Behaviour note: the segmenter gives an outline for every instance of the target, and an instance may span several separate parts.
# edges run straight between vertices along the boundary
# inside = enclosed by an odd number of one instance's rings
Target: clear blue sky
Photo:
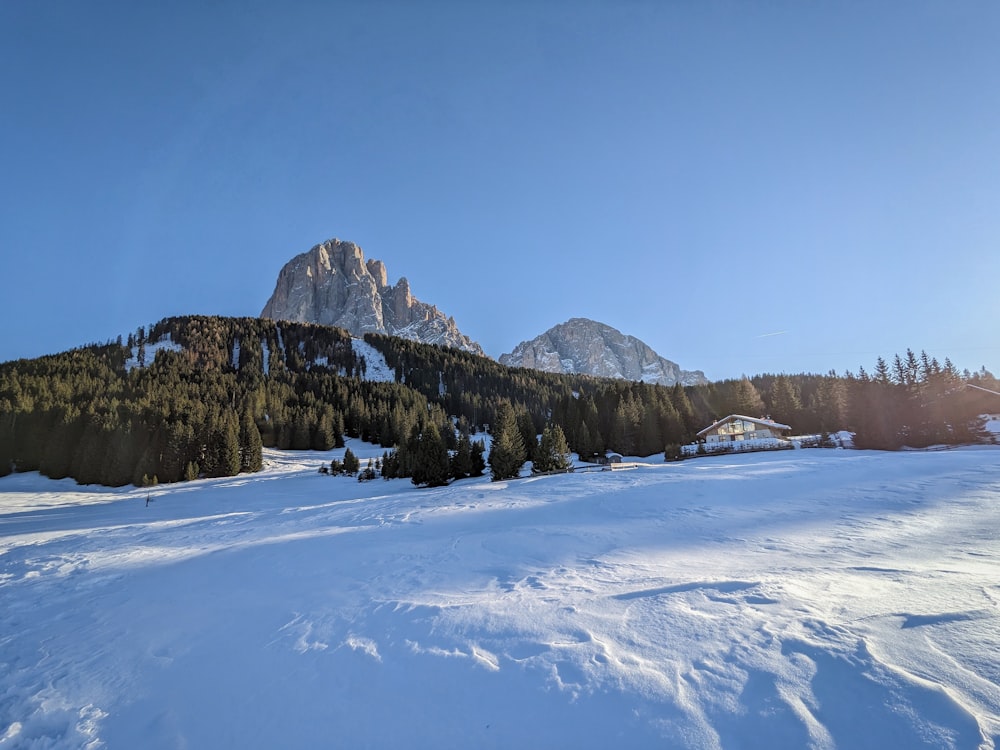
[[[4,279],[0,362],[109,339],[172,314],[258,315],[284,262],[331,236],[353,241],[387,266],[391,283],[406,276],[416,297],[437,305],[494,358],[570,317],[590,317],[643,339],[662,355],[716,379],[765,372],[844,372],[912,347],[969,369],[1000,370],[1000,4],[994,2],[669,2],[459,2],[0,2],[0,265]]]

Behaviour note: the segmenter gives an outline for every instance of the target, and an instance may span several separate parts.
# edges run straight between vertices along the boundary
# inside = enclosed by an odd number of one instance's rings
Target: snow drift
[[[147,491],[83,488],[31,474],[0,479],[0,748],[364,747],[994,748],[1000,733],[1000,567],[1000,451],[987,447],[920,453],[808,450],[706,458],[675,464],[652,463],[627,472],[580,473],[496,483],[473,479],[435,490],[418,490],[402,480],[364,482],[318,475],[318,464],[340,454],[266,452],[266,469],[258,475],[181,484]],[[382,452],[355,442],[348,444],[362,458]]]

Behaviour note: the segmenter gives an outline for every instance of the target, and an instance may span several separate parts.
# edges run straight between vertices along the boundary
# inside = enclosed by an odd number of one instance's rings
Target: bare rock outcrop
[[[371,331],[422,342],[446,346],[484,355],[482,348],[458,329],[453,318],[446,316],[434,306],[420,301],[412,295],[408,281],[403,277],[393,286],[389,285],[385,265],[379,260],[365,260],[362,249],[355,243],[333,239],[320,244],[290,260],[280,271],[274,292],[263,309],[260,317],[341,327],[359,336]]]
[[[703,372],[682,370],[677,364],[660,356],[644,342],[599,322],[583,318],[574,318],[550,329],[533,340],[520,343],[511,353],[501,355],[499,361],[502,365],[528,368],[557,373],[572,373],[615,378],[672,386],[676,383],[694,385],[708,382]]]

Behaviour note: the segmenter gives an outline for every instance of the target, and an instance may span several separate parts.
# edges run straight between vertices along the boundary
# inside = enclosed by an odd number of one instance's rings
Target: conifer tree
[[[308,415],[305,410],[300,408],[296,412],[293,424],[293,428],[291,442],[291,449],[296,450],[308,450],[312,448],[312,426]]]
[[[17,472],[33,471],[39,469],[44,442],[51,425],[50,417],[46,413],[37,411],[28,411],[18,414],[15,422],[14,439],[14,459]]]
[[[772,387],[771,398],[771,416],[778,422],[790,425],[794,429],[798,421],[802,407],[798,389],[787,376],[781,375],[776,378]]]
[[[217,477],[234,476],[239,473],[241,464],[240,453],[239,434],[235,416],[230,410],[215,418],[207,432],[204,460],[201,468],[207,477]],[[176,478],[172,478],[166,481],[177,481],[182,477],[187,463],[186,460],[178,466]]]
[[[667,409],[676,419],[676,415],[668,400],[665,406],[659,405],[655,406],[651,405],[642,410],[636,447],[636,454],[642,456],[649,456],[660,452],[664,446],[663,431],[660,423],[667,421]]]
[[[95,416],[92,416],[85,427],[75,453],[73,462],[72,475],[80,485],[100,483],[104,456],[107,446],[107,438],[106,433]]]
[[[525,461],[527,455],[513,409],[509,402],[501,402],[497,410],[495,427],[493,431],[493,439],[489,457],[492,481],[497,481],[517,477]]]
[[[566,471],[570,466],[570,451],[562,428],[558,425],[549,424],[543,430],[540,441],[533,464],[533,469],[538,472]]]
[[[744,377],[735,383],[730,413],[753,417],[762,416],[764,409],[764,403],[758,391],[749,378]]]
[[[249,410],[245,410],[241,418],[239,438],[240,472],[258,472],[262,467],[262,442],[260,433]]]
[[[397,450],[383,453],[382,466],[381,470],[383,478],[387,480],[399,477],[399,460]]]
[[[678,381],[671,389],[670,396],[670,400],[681,420],[684,432],[692,435],[696,433],[699,428],[692,404],[685,391],[684,387]]]
[[[847,388],[844,379],[836,377],[833,371],[821,381],[817,390],[817,410],[820,421],[820,429],[827,432],[834,432],[845,429],[847,422]]]
[[[455,453],[452,457],[450,463],[450,473],[453,478],[458,479],[464,478],[470,476],[472,472],[472,443],[467,433],[462,433]]]
[[[79,418],[65,412],[63,415],[56,419],[50,431],[41,456],[39,470],[44,475],[52,479],[60,479],[71,475],[73,465],[74,451],[82,436],[83,428]]]
[[[634,455],[640,452],[638,448],[638,442],[642,417],[641,409],[638,401],[630,394],[626,394],[619,403],[615,411],[612,433],[614,441],[612,447],[626,455]],[[656,442],[660,443],[658,437]]]
[[[344,433],[345,431],[343,417],[341,414],[337,413],[334,418],[333,426],[334,434],[334,448],[341,448],[345,446],[344,437]]]
[[[161,482],[169,483],[176,482],[183,478],[186,465],[194,458],[192,454],[197,453],[192,448],[196,443],[193,427],[189,424],[172,421],[163,431],[165,438],[160,455],[159,465],[156,471]],[[204,434],[203,441],[208,444],[206,452],[212,452],[211,461],[213,476],[225,476],[224,472],[216,475],[214,468],[219,459],[216,453],[217,443],[217,427],[213,421],[213,428]]]
[[[523,410],[518,413],[517,418],[518,429],[521,435],[523,445],[525,450],[526,460],[532,460],[538,443],[538,434],[531,416],[527,410]]]
[[[134,467],[136,463],[136,447],[130,424],[116,426],[111,432],[101,474],[101,484],[113,487],[119,487],[131,483]]]
[[[333,449],[336,444],[336,436],[334,430],[334,418],[332,409],[328,407],[321,414],[312,437],[312,449],[320,451],[327,451]]]
[[[415,485],[426,484],[431,487],[446,485],[450,477],[450,470],[448,452],[438,430],[433,423],[428,423],[420,436],[417,449],[411,480]]]
[[[345,451],[343,462],[343,469],[346,474],[353,475],[357,473],[360,469],[360,461],[351,449],[347,448]]]
[[[225,414],[220,432],[221,444],[219,453],[220,459],[219,469],[224,472],[220,476],[234,476],[240,473],[241,466],[240,447],[238,426],[235,414],[231,410]]]
[[[886,362],[883,357],[879,356],[877,359],[875,368],[872,379],[881,385],[890,385],[892,381],[888,364]]]
[[[485,442],[480,438],[479,440],[473,441],[471,451],[471,466],[470,477],[481,477],[485,472],[486,467],[485,450]]]
[[[603,453],[606,447],[606,434],[601,431],[600,415],[595,401],[592,396],[588,396],[581,406],[583,424],[587,432],[587,444],[582,448],[577,448],[578,452],[585,450],[589,453],[594,454]]]

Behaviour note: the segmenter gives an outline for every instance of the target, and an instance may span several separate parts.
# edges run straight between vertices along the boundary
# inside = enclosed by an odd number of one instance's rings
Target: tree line
[[[983,441],[986,437],[980,414],[1000,412],[1000,397],[985,391],[1000,391],[998,381],[984,369],[975,374],[960,374],[947,358],[942,364],[922,351],[918,358],[911,349],[903,356],[895,355],[891,364],[879,356],[871,374],[860,368],[857,374],[847,374],[848,419],[853,429],[855,447],[891,450],[907,447],[919,448],[940,444],[951,445]]]
[[[977,415],[998,409],[998,397],[967,386],[999,390],[997,381],[988,371],[958,373],[947,358],[943,364],[923,352],[877,361],[872,373],[759,375],[694,386],[666,386],[506,367],[490,359],[457,350],[374,334],[364,336],[395,373],[395,382],[367,381],[368,362],[353,349],[351,335],[338,328],[249,318],[189,316],[164,319],[114,342],[86,346],[57,355],[0,364],[0,473],[37,470],[53,478],[71,477],[84,484],[141,485],[260,470],[263,448],[328,450],[343,445],[346,435],[384,446],[383,476],[408,477],[421,484],[433,484],[489,471],[494,478],[504,478],[530,460],[538,471],[560,470],[562,456],[574,451],[585,459],[613,450],[626,455],[666,454],[695,439],[697,431],[726,415],[769,416],[800,434],[852,430],[857,447],[887,448],[967,442],[983,438]],[[477,435],[485,429],[492,437],[489,457]]]

